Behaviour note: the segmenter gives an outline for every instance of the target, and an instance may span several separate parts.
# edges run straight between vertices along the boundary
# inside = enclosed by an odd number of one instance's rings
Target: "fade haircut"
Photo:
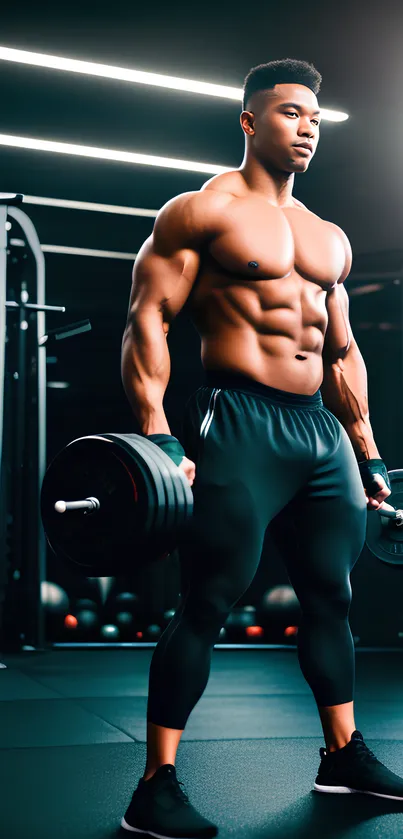
[[[322,80],[321,75],[312,64],[305,61],[287,58],[259,65],[251,69],[245,78],[243,92],[243,109],[247,110],[246,106],[250,98],[255,92],[268,90],[274,88],[278,84],[299,84],[307,86],[313,91],[316,96],[319,91]]]

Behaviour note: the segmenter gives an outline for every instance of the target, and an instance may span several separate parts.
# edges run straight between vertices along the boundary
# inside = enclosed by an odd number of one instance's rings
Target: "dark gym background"
[[[320,106],[349,114],[345,122],[322,121],[320,145],[307,174],[296,178],[294,193],[310,210],[345,229],[355,256],[347,282],[352,329],[367,366],[371,423],[378,448],[389,470],[403,467],[403,240],[402,221],[403,119],[401,106],[403,69],[403,6],[395,0],[369,3],[365,0],[263,2],[136,2],[132,1],[50,3],[23,1],[3,4],[0,14],[0,46],[240,87],[251,66],[285,57],[310,60],[323,75]],[[6,465],[1,489],[0,526],[4,515],[8,534],[0,564],[0,834],[9,839],[108,839],[114,835],[145,763],[148,674],[153,646],[178,603],[179,575],[175,553],[160,566],[101,583],[72,573],[47,552],[46,587],[38,574],[34,320],[27,331],[27,403],[24,465],[20,475],[15,464],[16,384],[13,374],[17,348],[17,314],[9,312],[5,425]],[[295,637],[299,618],[282,561],[267,534],[260,567],[214,652],[209,686],[191,717],[178,752],[177,770],[196,807],[220,825],[220,839],[345,839],[394,839],[402,834],[401,813],[391,811],[393,802],[362,796],[322,796],[311,793],[324,740],[313,696],[298,667]],[[1,144],[2,134],[68,142],[236,167],[243,161],[244,139],[239,123],[241,102],[7,62],[0,58],[0,191],[157,210],[177,193],[198,189],[211,175],[15,148]],[[46,303],[66,307],[66,313],[47,315],[47,330],[89,318],[93,330],[48,346],[47,460],[75,437],[99,431],[137,431],[120,379],[120,351],[131,283],[131,260],[50,253],[51,245],[135,254],[152,229],[153,219],[27,204],[21,206],[32,220],[46,252]],[[356,724],[380,759],[402,776],[401,652],[403,644],[402,565],[390,566],[365,549],[352,574],[353,600],[349,618],[356,647]],[[202,381],[199,338],[184,309],[173,323],[169,335],[172,372],[164,407],[173,433],[180,437],[184,403]],[[78,598],[93,598],[105,621],[113,622],[112,597],[120,593],[135,616],[135,635],[124,648],[112,637],[94,635],[89,645],[70,649],[76,635],[64,625],[67,610],[73,617]],[[33,260],[14,221],[8,237],[20,240],[10,251],[8,293],[16,295],[22,279],[33,289]],[[17,518],[13,490],[20,476],[24,503]],[[265,630],[261,636],[245,633],[248,620]],[[19,568],[17,544],[23,549]]]
[[[251,65],[288,55],[313,61],[323,75],[320,105],[349,113],[347,122],[323,122],[319,148],[307,175],[296,177],[294,194],[319,215],[340,225],[349,237],[355,256],[348,283],[351,326],[367,365],[371,421],[378,446],[389,470],[402,464],[402,320],[403,244],[401,225],[402,124],[399,109],[401,86],[401,11],[394,9],[393,26],[384,4],[366,16],[366,3],[264,5],[205,4],[197,19],[182,4],[155,9],[119,2],[112,7],[60,6],[49,15],[40,4],[9,6],[2,18],[1,41],[7,46],[239,86]],[[236,166],[240,164],[244,149],[239,102],[0,61],[3,133],[135,151]],[[120,381],[120,348],[131,282],[131,261],[46,253],[47,303],[66,306],[66,315],[47,315],[47,329],[89,317],[93,331],[59,344],[48,367],[48,460],[73,437],[97,431],[137,430]],[[3,145],[0,158],[1,191],[156,209],[175,194],[199,188],[209,175],[12,148]],[[41,243],[136,253],[152,228],[153,219],[27,205],[22,207],[34,222]],[[350,618],[357,643],[401,645],[403,629],[400,569],[384,565],[366,550],[351,576],[355,594]],[[200,341],[184,309],[174,323],[168,336],[173,371],[164,402],[172,433],[180,436],[184,403],[201,382]],[[289,582],[268,534],[259,572],[239,605],[250,603],[269,586]],[[160,573],[151,575],[149,608],[174,608],[178,581],[175,557]],[[68,587],[68,573],[49,555],[47,579]],[[56,382],[68,383],[60,390]]]

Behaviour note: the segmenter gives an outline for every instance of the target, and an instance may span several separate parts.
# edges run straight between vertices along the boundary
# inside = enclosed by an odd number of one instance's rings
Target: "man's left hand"
[[[380,488],[378,492],[373,496],[368,497],[366,490],[364,489],[365,496],[367,501],[367,509],[372,510],[377,510],[382,506],[383,502],[391,493],[385,482],[383,478],[380,474],[376,473],[374,476],[374,480],[376,480]]]

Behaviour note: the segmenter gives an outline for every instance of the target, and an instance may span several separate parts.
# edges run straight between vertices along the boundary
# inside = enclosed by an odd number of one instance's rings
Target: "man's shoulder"
[[[202,193],[209,193],[226,194],[234,196],[240,193],[243,182],[240,171],[234,169],[215,175],[203,184],[200,191]]]
[[[158,226],[168,223],[183,224],[186,226],[194,224],[198,226],[204,220],[208,219],[214,211],[220,211],[231,197],[222,192],[197,190],[177,194],[170,199],[162,206],[158,212],[156,221]]]
[[[213,236],[222,223],[225,208],[234,196],[222,191],[204,189],[177,194],[165,203],[158,212],[153,231],[154,238],[192,242],[201,242],[205,236]]]
[[[205,211],[209,208],[221,208],[235,197],[228,190],[217,184],[213,186],[208,186],[205,184],[198,190],[178,194],[171,199],[161,208],[160,213],[167,210],[172,212],[179,212],[184,211],[187,213],[193,212],[197,213]]]

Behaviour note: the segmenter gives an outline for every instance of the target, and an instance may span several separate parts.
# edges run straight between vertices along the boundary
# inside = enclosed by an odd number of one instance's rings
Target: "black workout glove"
[[[391,486],[386,466],[382,459],[374,458],[358,462],[359,468],[364,488],[367,494],[368,498],[373,498],[381,488],[378,483],[374,478],[374,474],[380,474],[384,480],[389,490],[391,491]]]
[[[150,435],[146,435],[148,439],[162,449],[173,461],[178,467],[182,461],[182,460],[185,455],[185,451],[177,438],[164,434],[154,434]]]

